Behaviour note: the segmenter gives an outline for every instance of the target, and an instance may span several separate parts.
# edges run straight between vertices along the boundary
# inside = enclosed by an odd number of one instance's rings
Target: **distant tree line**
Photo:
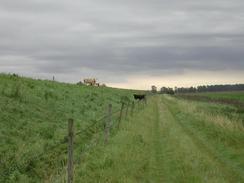
[[[175,92],[173,88],[167,87],[163,87],[160,89],[160,93],[165,94],[169,94],[173,95]]]
[[[183,87],[177,88],[176,86],[173,90],[173,88],[166,87],[162,87],[160,91],[160,93],[168,94],[181,93],[188,93],[205,92],[213,92],[230,91],[244,91],[244,84],[238,84],[230,85],[232,84],[227,84],[225,85],[205,85],[194,87]]]

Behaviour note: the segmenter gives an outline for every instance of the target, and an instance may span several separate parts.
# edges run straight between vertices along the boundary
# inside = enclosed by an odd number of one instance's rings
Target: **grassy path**
[[[164,171],[162,166],[160,165],[164,164],[163,149],[164,148],[162,145],[162,123],[160,122],[159,115],[158,103],[155,101],[153,104],[153,110],[155,113],[154,118],[152,122],[153,123],[152,130],[152,140],[151,145],[152,145],[150,154],[151,160],[151,165],[150,169],[152,181],[150,182],[162,182],[164,181],[164,177],[163,173]]]
[[[161,104],[161,119],[164,123],[164,130],[168,131],[168,133],[164,135],[165,141],[165,149],[168,149],[169,153],[165,156],[169,161],[164,165],[169,165],[169,172],[173,172],[168,176],[170,182],[176,182],[180,180],[183,182],[242,182],[241,177],[233,169],[223,162],[218,154],[213,149],[205,139],[199,139],[201,138],[195,129],[193,128],[190,129],[185,126],[184,122],[184,118],[179,119],[176,114],[172,114],[171,109],[169,109],[169,104],[165,104],[164,101]]]
[[[199,120],[195,119],[194,114],[186,114],[184,110],[179,108],[178,104],[172,99],[157,96],[153,98],[145,109],[129,120],[123,122],[122,128],[111,140],[108,146],[105,147],[102,145],[92,153],[90,153],[84,161],[83,168],[79,170],[77,182],[81,180],[85,180],[85,182],[137,182],[141,183],[182,182],[188,183],[203,182],[214,182],[218,183],[233,182],[244,182],[243,175],[243,167],[241,163],[243,150],[243,145],[238,146],[239,150],[235,160],[230,158],[236,154],[232,153],[231,148],[225,142],[216,141],[216,137],[211,139],[207,131],[206,125],[201,127]],[[228,150],[229,154],[220,151],[219,146]],[[241,142],[243,136],[234,139]],[[193,125],[197,122],[197,126]]]

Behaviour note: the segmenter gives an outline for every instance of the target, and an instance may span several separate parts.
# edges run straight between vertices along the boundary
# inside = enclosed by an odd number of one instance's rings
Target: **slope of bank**
[[[47,179],[54,174],[59,175],[62,170],[66,168],[66,144],[62,145],[51,152],[47,152],[48,149],[64,138],[67,134],[67,122],[68,118],[73,118],[75,122],[75,127],[77,131],[84,128],[97,119],[104,115],[106,109],[109,103],[113,104],[113,109],[116,110],[120,108],[121,97],[126,97],[131,98],[133,91],[129,90],[115,89],[104,87],[97,87],[81,86],[50,81],[36,80],[10,75],[1,74],[0,77],[0,175],[0,182],[40,182]],[[86,142],[82,139],[77,139],[76,142],[82,145]],[[42,157],[38,156],[42,153]]]

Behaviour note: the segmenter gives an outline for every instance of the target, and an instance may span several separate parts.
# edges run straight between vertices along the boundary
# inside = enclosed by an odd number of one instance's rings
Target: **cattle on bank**
[[[98,81],[94,78],[90,78],[82,80],[85,82],[82,82],[86,85],[95,86],[97,82]]]
[[[146,99],[146,95],[142,94],[135,94],[133,95],[135,100],[141,100],[139,101],[144,100]]]
[[[84,82],[80,81],[79,83],[76,84],[81,84],[89,86],[104,87],[106,87],[106,84],[102,83],[99,83],[97,79],[93,78],[87,78],[82,81]]]
[[[134,94],[133,97],[134,95],[134,99],[140,102],[145,102],[143,103],[147,104],[146,95],[144,94]]]

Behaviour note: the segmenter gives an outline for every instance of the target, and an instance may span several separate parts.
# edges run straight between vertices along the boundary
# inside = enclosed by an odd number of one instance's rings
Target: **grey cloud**
[[[195,0],[184,1],[174,0],[170,1],[162,0],[136,0],[132,1],[126,0],[120,1],[108,0],[103,1],[97,0],[89,0],[68,2],[63,0],[56,1],[38,0],[26,0],[15,2],[0,0],[0,72],[8,72],[8,67],[12,71],[18,72],[18,68],[23,71],[25,67],[35,73],[57,73],[69,76],[73,73],[81,75],[95,74],[109,82],[117,80],[112,76],[119,74],[117,82],[123,80],[133,74],[143,74],[152,75],[165,73],[170,74],[183,72],[185,69],[222,71],[228,69],[240,71],[244,70],[244,25],[243,0],[237,0],[193,1]],[[11,58],[11,62],[7,63],[5,58]]]

